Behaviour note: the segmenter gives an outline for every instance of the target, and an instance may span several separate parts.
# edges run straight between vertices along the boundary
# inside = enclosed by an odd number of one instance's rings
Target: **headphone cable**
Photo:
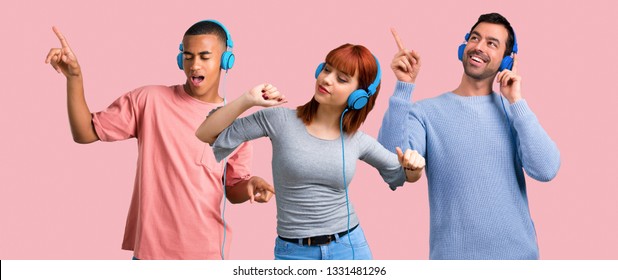
[[[348,111],[347,107],[343,112],[340,119],[340,133],[342,150],[343,174],[343,181],[344,185],[346,202],[347,210],[347,235],[350,246],[352,250],[352,259],[355,260],[355,254],[354,247],[351,240],[350,233],[350,209],[349,202],[348,189],[346,177],[345,158],[345,148],[344,141],[343,124],[343,120],[344,114]]]
[[[227,232],[226,228],[227,226],[225,218],[226,203],[227,197],[226,187],[227,167],[227,163],[228,159],[227,156],[224,160],[223,179],[223,204],[221,216],[223,224],[223,238],[221,248],[221,259],[225,261],[225,254],[226,232]],[[227,75],[228,71],[226,70],[224,75],[223,82],[223,99],[224,107],[226,104],[226,85]]]

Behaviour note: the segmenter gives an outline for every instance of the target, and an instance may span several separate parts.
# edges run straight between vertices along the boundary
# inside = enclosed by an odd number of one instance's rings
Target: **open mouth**
[[[199,86],[200,83],[204,80],[204,76],[192,76],[191,79],[192,84],[195,86]]]
[[[484,61],[480,58],[476,56],[472,56],[471,58],[472,60],[477,62],[480,63],[484,63]]]
[[[477,63],[478,64],[482,64],[487,63],[489,59],[481,53],[472,51],[474,52],[472,52],[469,53],[469,57],[472,61]]]

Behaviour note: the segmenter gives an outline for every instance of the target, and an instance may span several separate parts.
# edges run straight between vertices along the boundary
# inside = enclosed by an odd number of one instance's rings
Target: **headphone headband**
[[[223,52],[221,59],[220,68],[227,71],[233,67],[235,61],[235,57],[232,51],[234,44],[232,40],[231,35],[223,24],[216,20],[208,19],[195,23],[209,22],[213,23],[221,27],[225,33],[226,37],[226,51]],[[177,64],[180,69],[184,69],[183,64],[183,54],[184,50],[183,43],[180,43],[179,48],[179,53],[177,56]]]
[[[368,102],[369,97],[375,94],[379,85],[381,81],[381,69],[380,64],[376,56],[372,54],[376,62],[377,67],[377,71],[376,76],[373,82],[366,89],[358,89],[353,91],[348,98],[347,103],[349,109],[358,110],[364,107]],[[315,78],[317,79],[325,65],[325,62],[322,62],[317,68],[315,74]]]
[[[220,22],[216,20],[210,19],[206,19],[208,20],[203,20],[197,23],[206,22],[211,22],[216,24],[222,28],[225,32],[226,36],[226,46],[232,49],[234,44],[230,34],[226,27]]]
[[[376,62],[377,67],[377,71],[376,76],[373,82],[368,86],[367,91],[369,95],[369,96],[374,95],[381,81],[381,77],[382,73],[381,74],[381,69],[379,61],[376,56],[372,54]]]
[[[518,52],[518,45],[514,29],[511,28],[513,32],[513,45],[512,50],[510,55],[504,56],[499,67],[498,71],[502,71],[506,69],[511,70],[513,65],[513,59],[512,54],[517,54]],[[458,51],[458,57],[460,61],[463,61],[463,59],[465,48],[470,37],[470,33],[466,33],[465,37],[464,38],[465,41],[459,46]]]

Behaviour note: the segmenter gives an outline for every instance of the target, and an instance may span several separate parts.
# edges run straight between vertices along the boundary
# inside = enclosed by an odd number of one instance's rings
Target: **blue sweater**
[[[415,85],[397,81],[395,92],[389,102],[389,107],[384,117],[378,139],[387,149],[394,151],[397,146],[416,150],[426,158],[426,171],[429,189],[430,211],[430,259],[539,259],[535,229],[529,211],[524,172],[538,181],[549,181],[555,177],[560,166],[560,155],[557,147],[541,126],[524,99],[510,105],[496,93],[485,96],[463,97],[450,92],[414,103],[409,102]],[[505,115],[502,102],[504,102],[509,119]]]

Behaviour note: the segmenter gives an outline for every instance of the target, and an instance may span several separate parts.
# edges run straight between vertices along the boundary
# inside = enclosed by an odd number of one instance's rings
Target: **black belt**
[[[299,243],[299,240],[302,240],[302,244],[311,246],[312,245],[324,245],[329,243],[332,241],[336,240],[335,234],[330,234],[332,235],[327,235],[317,236],[305,238],[286,238],[279,236],[280,239],[289,242],[297,244]],[[348,234],[348,230],[336,234],[340,237],[340,238]],[[358,223],[357,225],[349,229],[350,233],[358,227]]]

